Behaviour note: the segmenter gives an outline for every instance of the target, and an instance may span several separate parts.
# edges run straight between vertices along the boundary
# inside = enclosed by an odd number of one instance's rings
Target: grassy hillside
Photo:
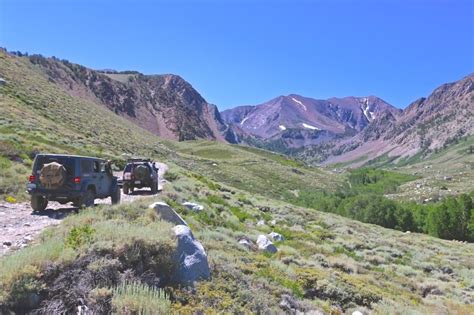
[[[421,178],[415,181],[401,186],[398,194],[393,198],[401,198],[409,200],[419,201],[437,199],[444,196],[462,193],[468,193],[474,189],[474,153],[471,153],[470,147],[474,147],[474,136],[461,139],[458,143],[454,143],[445,149],[433,154],[426,159],[419,161],[414,161],[404,166],[398,168],[397,171],[409,174],[415,174]]]
[[[245,313],[290,311],[279,306],[282,301],[294,301],[292,305],[301,311],[314,309],[333,314],[358,310],[380,314],[425,314],[429,313],[466,314],[473,311],[472,300],[474,248],[472,244],[455,243],[413,233],[407,234],[300,207],[223,185],[204,177],[195,177],[186,170],[174,166],[168,176],[173,179],[159,198],[171,204],[191,226],[197,239],[201,240],[208,253],[211,265],[212,279],[198,284],[193,292],[162,282],[160,286],[165,293],[156,293],[156,279],[149,274],[159,277],[169,258],[168,254],[172,247],[166,228],[146,206],[155,200],[151,198],[131,205],[101,206],[70,217],[60,226],[45,231],[38,245],[17,252],[0,260],[0,303],[11,307],[24,306],[24,299],[35,293],[44,299],[40,307],[57,307],[57,311],[71,309],[79,296],[93,310],[135,308],[130,295],[117,295],[117,288],[130,285],[124,278],[141,285],[142,289],[135,296],[144,311],[151,311],[155,305],[149,297],[153,294],[161,294],[160,306],[172,311],[184,313],[207,312],[241,312]],[[266,234],[272,231],[280,232],[286,239],[276,243],[278,253],[270,255],[238,245],[239,238],[247,237],[254,241],[259,234]],[[185,209],[179,204],[189,200],[204,205],[203,212],[193,212]],[[77,273],[85,279],[80,286],[71,285],[71,276]],[[161,252],[159,263],[151,264],[154,253]],[[264,220],[266,225],[257,225],[259,220]],[[127,277],[127,267],[134,271]],[[131,246],[139,250],[126,251]]]
[[[165,162],[172,168],[165,177],[170,181],[159,198],[149,198],[129,205],[99,206],[68,217],[61,225],[47,229],[33,246],[20,250],[0,259],[0,313],[8,309],[20,312],[39,308],[45,313],[74,312],[79,300],[97,313],[132,311],[148,313],[158,310],[186,313],[210,312],[265,313],[318,310],[331,314],[360,310],[380,314],[467,314],[473,312],[474,245],[438,239],[415,233],[404,233],[318,211],[317,197],[328,191],[333,192],[348,178],[344,175],[306,166],[297,161],[267,151],[204,141],[178,143],[160,140],[104,108],[81,98],[70,96],[47,78],[25,58],[12,57],[0,51],[0,76],[8,82],[0,88],[0,194],[20,199],[35,152],[61,152],[122,158],[122,154],[147,155]],[[199,283],[194,290],[179,287],[165,281],[175,240],[168,234],[169,228],[146,207],[155,200],[164,200],[175,208],[185,219],[208,252],[212,275],[211,280]],[[375,185],[359,188],[358,194],[364,195],[369,188],[379,194],[400,193],[396,187],[410,184],[410,179],[421,180],[408,169],[403,169],[404,175],[390,173]],[[247,237],[254,242],[259,234],[267,234],[272,231],[282,234],[286,240],[275,243],[279,251],[272,255],[238,245],[239,238]],[[204,205],[204,211],[192,212],[180,206],[183,201],[192,201]]]

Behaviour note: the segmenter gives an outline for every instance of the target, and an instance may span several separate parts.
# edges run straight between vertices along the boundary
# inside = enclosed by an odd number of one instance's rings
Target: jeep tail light
[[[125,174],[124,172],[123,179],[127,180],[130,180],[131,178],[131,173],[127,172]]]
[[[30,183],[34,183],[36,179],[35,175],[30,175],[29,177],[29,181]]]
[[[74,177],[73,182],[76,184],[80,184],[81,182],[81,178],[79,177]]]

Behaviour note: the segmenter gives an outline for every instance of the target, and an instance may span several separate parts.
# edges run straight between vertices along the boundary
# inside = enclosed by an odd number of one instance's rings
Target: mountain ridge
[[[472,95],[474,73],[455,82],[443,84],[435,89],[429,96],[418,99],[402,110],[391,105],[376,96],[358,97],[350,96],[341,98],[333,97],[326,100],[318,100],[294,94],[278,97],[258,105],[238,107],[223,111],[222,116],[225,122],[232,126],[240,123],[238,130],[241,135],[240,139],[241,143],[252,145],[294,155],[311,162],[327,164],[358,160],[357,166],[384,154],[397,155],[401,158],[415,155],[421,152],[426,155],[446,146],[450,141],[473,134],[472,119],[474,102]],[[274,104],[283,103],[293,105],[293,112],[287,112]],[[437,131],[427,130],[434,126]],[[289,125],[282,123],[289,120]],[[303,112],[306,116],[297,115]],[[366,159],[360,159],[366,154]],[[304,113],[309,109],[311,113]]]

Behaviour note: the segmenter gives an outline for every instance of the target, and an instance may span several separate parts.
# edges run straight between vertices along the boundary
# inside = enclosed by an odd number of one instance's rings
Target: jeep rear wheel
[[[48,200],[45,197],[41,196],[32,196],[31,199],[31,206],[34,211],[36,211],[41,212],[45,210],[48,204]]]
[[[81,207],[90,207],[94,206],[95,197],[95,193],[94,192],[92,189],[88,189],[86,193],[83,197],[81,203]]]
[[[128,184],[123,184],[123,193],[127,195],[129,194],[129,189]]]
[[[121,192],[119,187],[117,186],[113,193],[112,192],[111,199],[111,203],[114,204],[119,204],[121,199]]]

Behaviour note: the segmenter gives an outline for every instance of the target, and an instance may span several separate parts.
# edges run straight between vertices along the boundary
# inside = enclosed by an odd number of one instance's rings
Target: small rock
[[[251,249],[252,248],[252,244],[250,240],[246,238],[243,238],[239,240],[238,243],[248,249]]]
[[[259,210],[263,212],[268,212],[270,211],[270,207],[266,206],[263,206],[259,207]]]
[[[276,220],[274,219],[269,222],[271,226],[275,226],[276,224]]]
[[[282,298],[279,304],[280,308],[281,308],[287,312],[295,311],[299,309],[299,305],[297,300],[290,295],[286,294],[284,294],[283,293]]]
[[[83,305],[77,307],[77,313],[75,314],[80,315],[85,315],[90,314],[89,312],[89,308],[87,306]]]
[[[443,267],[442,266],[441,270],[443,273],[448,274],[452,274],[454,272],[452,268],[447,266]]]
[[[25,223],[24,225],[25,227],[29,227],[32,225],[28,223]]]
[[[257,222],[257,226],[261,226],[265,225],[265,220],[260,220]]]
[[[451,181],[453,178],[450,176],[445,176],[442,178],[446,181]]]
[[[190,210],[197,212],[201,211],[205,208],[203,206],[195,203],[189,202],[185,202],[181,204]]]
[[[9,241],[4,241],[3,244],[4,245],[8,247],[12,245],[13,244]]]
[[[264,235],[259,235],[256,243],[257,243],[259,250],[264,251],[271,253],[275,253],[278,251],[277,249],[269,239]]]
[[[275,232],[271,232],[269,235],[272,240],[275,241],[283,241],[286,239],[280,234]]]
[[[355,311],[351,314],[354,315],[365,315],[361,312],[359,311]]]

